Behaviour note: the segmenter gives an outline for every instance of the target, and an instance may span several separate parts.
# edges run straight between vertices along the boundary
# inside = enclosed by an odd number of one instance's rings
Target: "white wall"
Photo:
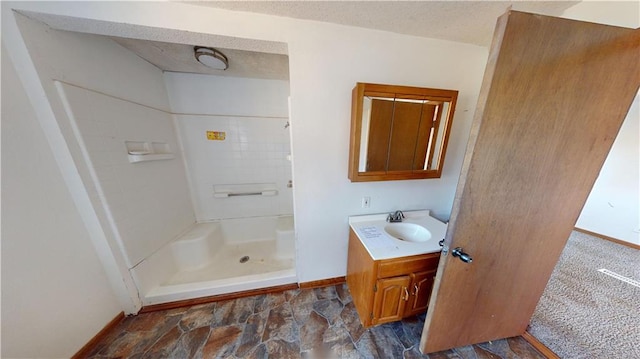
[[[487,48],[344,26],[264,15],[220,10],[179,3],[103,3],[18,3],[11,5],[22,9],[66,16],[64,22],[92,32],[108,33],[115,31],[157,40],[191,43],[194,38],[204,38],[211,34],[225,36],[287,43],[289,49],[294,196],[294,204],[296,219],[298,278],[303,282],[345,275],[348,232],[347,219],[349,215],[427,208],[445,220],[449,216],[464,151],[486,61]],[[460,90],[460,94],[442,179],[369,183],[350,183],[347,178],[351,91],[357,81],[452,89]],[[360,208],[362,196],[371,196],[371,208]],[[126,22],[126,27],[117,25]]]
[[[180,114],[174,116],[178,127],[188,169],[193,201],[197,220],[202,221],[229,218],[281,215],[293,213],[292,189],[287,187],[287,182],[292,179],[291,163],[287,158],[291,151],[289,129],[284,127],[288,120],[288,107],[289,85],[287,81],[175,73],[167,72],[165,76],[172,111]],[[214,198],[214,188],[227,189],[236,184],[247,185],[241,190],[252,192],[261,188],[273,188],[277,190],[277,196],[244,196],[221,198]],[[225,140],[207,140],[206,131],[225,131]]]
[[[107,215],[113,222],[113,228],[123,246],[129,269],[156,251],[165,243],[176,237],[195,221],[188,190],[184,166],[171,114],[165,112],[62,83],[57,90],[63,93],[68,115],[77,131],[73,131],[76,139],[80,144],[95,176],[96,186],[96,204],[105,206]],[[126,145],[126,141],[166,144],[176,158],[167,160],[130,163]]]
[[[640,104],[640,95],[637,95],[608,156],[579,218],[576,227],[640,245]],[[619,2],[606,2],[582,2],[566,10],[562,17],[632,28],[640,28],[640,2],[635,1]]]
[[[184,230],[195,221],[182,160],[171,116],[167,112],[169,106],[161,71],[109,39],[93,35],[54,30],[27,18],[19,18],[19,26],[66,141],[98,217],[113,250],[123,256],[126,268],[131,268]],[[168,143],[177,154],[174,160],[131,164],[128,160],[125,141],[156,141]],[[55,80],[61,81],[67,98],[65,103],[61,92],[55,85]]]
[[[168,94],[171,111],[177,114],[194,114],[213,115],[277,117],[281,118],[288,117],[288,108],[287,99],[289,95],[289,82],[282,80],[273,80],[207,75],[186,73],[164,72],[164,78]]]
[[[606,1],[583,1],[565,10],[561,17],[575,20],[591,22],[636,29],[640,26],[640,2],[636,1]]]
[[[101,263],[92,245],[86,228],[65,184],[47,141],[6,50],[3,40],[2,53],[2,222],[2,358],[53,358],[70,357],[122,309],[110,285]]]
[[[487,49],[479,47],[345,27],[314,24],[297,31],[290,41],[291,116],[294,163],[294,203],[298,241],[298,275],[301,282],[346,275],[346,265],[348,229],[347,219],[350,215],[391,212],[396,210],[431,209],[435,215],[445,220],[449,217],[474,110],[487,56]],[[458,106],[454,118],[442,178],[425,180],[352,183],[347,179],[351,102],[351,91],[357,82],[383,83],[459,90]],[[363,195],[371,197],[370,209],[360,208]]]

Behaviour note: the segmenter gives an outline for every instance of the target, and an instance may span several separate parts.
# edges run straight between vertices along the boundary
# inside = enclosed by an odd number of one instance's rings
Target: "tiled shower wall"
[[[184,152],[197,221],[231,218],[293,214],[292,188],[286,186],[292,178],[290,155],[290,127],[286,127],[288,120],[288,107],[289,85],[287,81],[175,73],[165,73],[165,80],[172,109]],[[220,198],[214,197],[214,186],[253,184],[272,186],[278,191],[274,196],[251,195]],[[207,139],[207,131],[224,132],[224,139]]]
[[[196,215],[199,221],[218,219],[288,214],[292,214],[292,189],[286,186],[291,179],[291,163],[287,158],[290,152],[289,129],[285,129],[286,119],[220,116],[178,115],[176,119],[185,153],[191,183]],[[257,195],[214,198],[214,186],[229,184],[273,184],[278,192],[275,196],[263,196]],[[225,140],[207,140],[206,131],[225,132]]]
[[[168,98],[161,70],[108,38],[96,35],[55,30],[44,24],[20,16],[20,29],[47,96],[48,103],[56,118],[55,129],[46,128],[47,137],[54,138],[57,130],[63,137],[64,144],[57,142],[52,149],[55,158],[63,158],[68,152],[72,157],[58,163],[62,172],[69,180],[67,184],[92,239],[96,244],[96,250],[104,265],[112,258],[130,268],[157,250],[195,222],[183,161],[180,154],[173,119],[169,112]],[[177,155],[171,160],[134,163],[129,162],[125,141],[166,142]],[[111,271],[106,267],[111,277],[122,275]],[[85,193],[90,196],[84,201]]]
[[[76,135],[86,149],[87,160],[91,162],[97,183],[101,189],[101,196],[95,187],[87,186],[96,204],[102,203],[113,222],[127,257],[128,266],[132,267],[178,235],[194,222],[194,214],[191,207],[183,162],[178,150],[177,139],[170,114],[92,91],[64,84],[59,87],[68,104],[69,115],[77,127]],[[130,163],[125,144],[129,140],[167,143],[176,157],[169,160]]]

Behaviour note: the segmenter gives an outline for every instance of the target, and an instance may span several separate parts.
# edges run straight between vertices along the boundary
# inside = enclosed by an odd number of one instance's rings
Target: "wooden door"
[[[429,300],[436,273],[436,269],[418,272],[411,275],[410,292],[409,300],[405,309],[405,317],[412,315],[415,315],[423,313],[427,310]]]
[[[409,275],[382,279],[377,280],[374,304],[374,315],[373,324],[380,324],[399,320],[403,319],[404,309],[409,296],[408,289],[410,281]]]
[[[429,353],[455,347],[523,334],[562,250],[640,85],[640,31],[512,11],[499,18],[495,33],[456,193],[450,221],[420,344],[421,351]],[[470,264],[451,255],[455,247],[460,247],[474,259]]]

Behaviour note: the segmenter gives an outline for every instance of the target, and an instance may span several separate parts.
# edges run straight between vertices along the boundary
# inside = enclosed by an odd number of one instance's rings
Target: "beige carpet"
[[[529,332],[563,359],[584,358],[608,358],[623,359],[640,358],[640,288],[597,271],[604,268],[640,283],[640,251],[574,231],[565,248],[531,320]]]

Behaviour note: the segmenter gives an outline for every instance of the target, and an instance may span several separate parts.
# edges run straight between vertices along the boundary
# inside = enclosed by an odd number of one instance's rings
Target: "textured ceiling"
[[[284,55],[215,47],[229,59],[229,69],[222,71],[209,68],[199,63],[194,57],[194,45],[172,43],[125,38],[112,37],[110,38],[124,47],[132,51],[142,58],[164,71],[208,74],[221,76],[244,77],[267,79],[289,80],[288,56]]]
[[[497,18],[511,6],[514,10],[557,16],[579,1],[298,1],[180,1],[195,5],[318,21],[380,30],[423,37],[441,39],[489,47]],[[126,24],[112,24],[108,22],[37,13],[24,13],[30,18],[41,21],[56,29],[106,35],[123,46],[164,71],[186,72],[232,76],[288,80],[289,69],[286,44],[282,43],[229,37],[212,34],[185,33],[180,37],[173,32],[169,35],[163,33],[166,29],[158,28],[133,29]],[[229,58],[229,67],[226,71],[212,70],[198,63],[193,55],[193,45],[216,47]],[[157,41],[163,38],[171,38],[171,42]]]
[[[251,12],[340,24],[387,31],[424,37],[441,39],[484,46],[489,46],[497,18],[511,6],[513,10],[556,16],[561,15],[565,9],[578,3],[580,1],[187,1],[191,4],[241,11]]]

